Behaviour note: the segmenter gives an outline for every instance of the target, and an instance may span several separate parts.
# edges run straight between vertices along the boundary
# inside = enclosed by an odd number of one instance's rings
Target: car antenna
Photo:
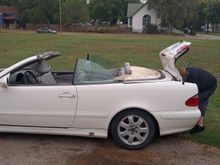
[[[90,58],[90,54],[88,53],[87,53],[87,58],[88,62]]]
[[[187,81],[189,69],[191,65],[192,58],[192,56],[189,60],[187,67],[186,66],[187,73],[185,77],[183,77],[183,81],[182,83],[184,86],[186,79]]]

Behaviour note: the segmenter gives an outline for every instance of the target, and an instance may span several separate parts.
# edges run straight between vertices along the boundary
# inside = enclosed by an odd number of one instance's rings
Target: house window
[[[149,15],[145,15],[144,14],[143,19],[142,25],[145,26],[149,24],[151,24],[151,16]]]
[[[129,20],[129,26],[132,26],[132,17],[130,17]]]

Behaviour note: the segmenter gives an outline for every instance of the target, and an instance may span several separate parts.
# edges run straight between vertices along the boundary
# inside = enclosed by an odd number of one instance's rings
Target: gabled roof
[[[0,13],[9,14],[18,14],[18,11],[16,6],[8,6],[0,5]]]
[[[128,3],[127,17],[132,17],[137,11],[143,7],[143,5],[146,5],[142,3]]]

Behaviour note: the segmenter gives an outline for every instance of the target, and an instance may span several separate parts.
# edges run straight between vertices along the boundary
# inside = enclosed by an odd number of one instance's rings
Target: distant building
[[[153,24],[158,26],[159,27],[160,27],[161,21],[161,19],[157,17],[157,13],[156,10],[152,9],[148,9],[148,7],[147,3],[128,3],[127,18],[128,16],[128,27],[132,27],[132,31],[135,32],[142,32],[145,25],[146,26],[148,24]]]
[[[15,28],[16,26],[16,21],[18,17],[18,11],[16,7],[17,6],[8,6],[0,5],[0,27],[11,28]]]

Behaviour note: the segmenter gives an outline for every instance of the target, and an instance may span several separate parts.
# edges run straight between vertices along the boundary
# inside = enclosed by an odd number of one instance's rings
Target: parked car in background
[[[40,27],[42,28],[37,29],[37,33],[48,33],[57,34],[57,31],[44,27]]]
[[[187,28],[185,28],[183,30],[185,35],[186,34],[190,34],[191,33],[191,29]]]
[[[107,69],[104,65],[88,56],[84,59],[77,59],[74,71],[52,71],[47,61],[60,55],[58,52],[49,52],[33,56],[28,58],[0,71],[0,132],[33,133],[95,137],[106,138],[111,135],[116,143],[120,146],[127,149],[140,149],[152,142],[156,135],[166,135],[186,131],[192,129],[197,122],[201,114],[198,108],[198,90],[196,84],[190,83],[184,83],[180,74],[175,66],[175,62],[189,50],[191,43],[187,42],[179,42],[159,52],[160,58],[164,69],[160,70],[131,65],[127,62],[119,68],[111,67]]]
[[[183,30],[184,34],[192,35],[196,35],[196,32],[190,28],[184,28]]]

